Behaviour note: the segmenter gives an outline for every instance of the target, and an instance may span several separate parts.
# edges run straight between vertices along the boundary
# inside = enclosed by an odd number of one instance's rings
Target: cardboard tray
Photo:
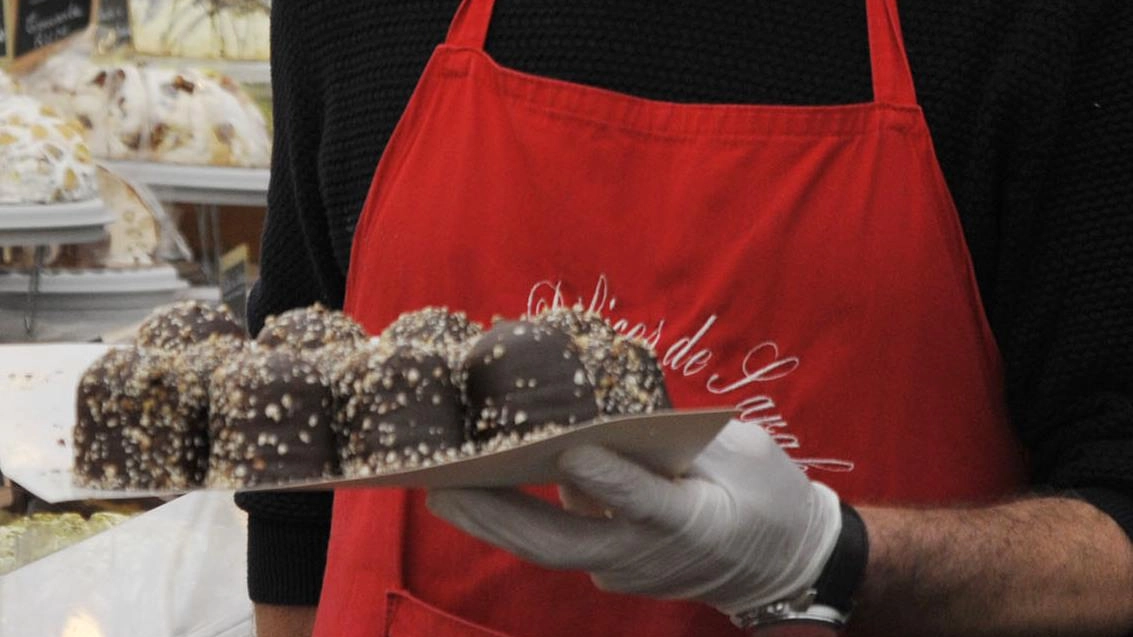
[[[556,456],[568,449],[586,444],[603,446],[634,459],[659,474],[676,477],[686,472],[693,460],[735,414],[734,409],[716,410],[676,410],[636,416],[627,416],[589,423],[540,439],[496,451],[423,468],[392,471],[364,478],[311,481],[259,487],[250,490],[315,490],[384,487],[442,488],[459,487],[505,487],[560,482],[562,477],[556,468]]]

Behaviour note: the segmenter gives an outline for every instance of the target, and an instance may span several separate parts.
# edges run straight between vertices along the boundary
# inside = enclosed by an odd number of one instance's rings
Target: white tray
[[[86,201],[56,204],[10,204],[0,205],[0,245],[40,245],[78,243],[96,241],[106,234],[105,226],[115,220],[114,212],[108,209],[99,198]]]
[[[270,178],[270,170],[266,168],[254,168],[211,166],[132,161],[105,161],[107,167],[129,179],[149,187],[161,201],[202,204],[265,206]]]
[[[167,264],[152,267],[113,269],[44,269],[40,277],[37,307],[40,311],[118,309],[152,307],[171,301],[177,292],[187,288],[189,283],[179,278],[175,269]],[[9,271],[0,273],[0,309],[23,309],[30,284],[29,273]]]
[[[367,478],[313,481],[256,487],[263,490],[317,490],[386,486],[436,488],[449,487],[492,487],[550,483],[559,479],[554,460],[561,451],[582,444],[599,444],[631,456],[660,473],[674,475],[683,473],[697,454],[736,413],[732,409],[672,411],[650,415],[623,417],[574,428],[556,435],[500,451],[419,469],[400,471]],[[0,412],[0,471],[42,499],[54,502],[88,498],[116,499],[171,495],[170,491],[112,491],[78,488],[72,485],[72,431],[75,416],[74,399],[78,381],[85,367],[109,348],[103,345],[0,346],[0,405],[19,405]]]

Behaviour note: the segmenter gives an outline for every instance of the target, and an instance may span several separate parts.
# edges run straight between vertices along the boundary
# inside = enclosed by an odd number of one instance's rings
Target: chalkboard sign
[[[99,8],[99,39],[109,38],[114,46],[120,46],[130,42],[131,33],[127,0],[101,0]]]
[[[8,41],[6,19],[6,11],[3,3],[0,3],[0,59],[6,58],[8,54]]]
[[[246,321],[246,308],[248,289],[248,250],[246,244],[241,244],[223,255],[220,260],[220,271],[219,280],[222,302],[227,305],[237,319],[242,323]]]
[[[94,0],[21,0],[17,3],[15,31],[15,57],[20,57],[65,39],[86,29],[91,23]]]

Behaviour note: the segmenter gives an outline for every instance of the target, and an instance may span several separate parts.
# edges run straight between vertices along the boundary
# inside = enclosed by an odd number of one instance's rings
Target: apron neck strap
[[[913,79],[905,48],[897,10],[897,0],[866,0],[874,102],[913,106],[917,104]],[[483,50],[495,4],[494,0],[462,0],[450,26],[446,39],[447,45]]]
[[[874,98],[874,102],[911,106],[917,105],[914,84],[905,49],[897,9],[897,0],[867,0],[867,11],[869,40]]]
[[[494,6],[494,0],[462,0],[450,26],[446,39],[446,45],[483,50]]]

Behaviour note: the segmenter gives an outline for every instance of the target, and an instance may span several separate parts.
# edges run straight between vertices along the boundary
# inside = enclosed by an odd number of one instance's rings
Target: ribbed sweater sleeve
[[[344,276],[335,266],[327,240],[326,216],[320,199],[317,164],[321,119],[317,87],[307,80],[310,76],[302,22],[287,18],[274,20],[272,32],[274,123],[273,167],[268,196],[268,213],[263,231],[260,275],[247,302],[250,333],[258,333],[266,317],[296,307],[305,306],[317,301],[335,307],[341,305]],[[249,596],[254,602],[285,605],[316,605],[319,597],[329,535],[332,493],[238,493],[235,502],[249,513],[247,567]],[[283,3],[276,3],[272,14],[278,14]]]

